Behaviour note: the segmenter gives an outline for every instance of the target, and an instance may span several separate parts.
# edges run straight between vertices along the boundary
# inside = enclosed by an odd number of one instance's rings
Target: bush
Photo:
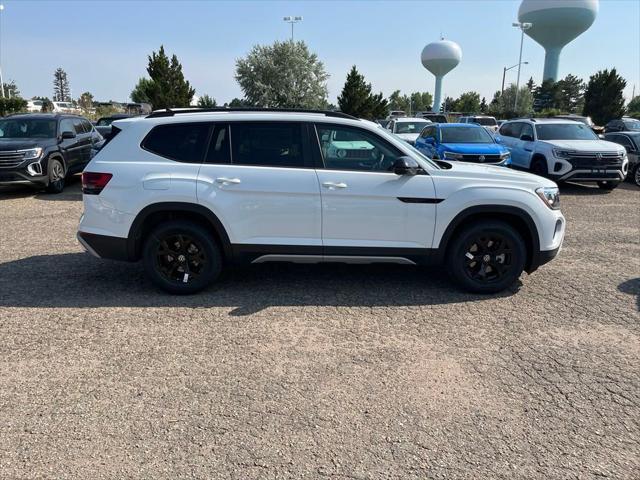
[[[560,115],[566,115],[566,113],[559,109],[554,108],[550,108],[548,109],[544,109],[537,114],[538,117],[547,118],[554,117]]]
[[[12,98],[0,98],[0,116],[5,116],[10,114],[15,113],[26,111],[27,105],[27,101],[21,98],[16,97]]]

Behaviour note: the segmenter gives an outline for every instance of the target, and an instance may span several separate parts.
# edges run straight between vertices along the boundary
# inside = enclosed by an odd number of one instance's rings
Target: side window
[[[229,131],[229,126],[225,124],[214,124],[213,131],[207,153],[206,163],[217,164],[231,164]]]
[[[430,126],[432,127],[426,127],[424,131],[423,132],[423,137],[426,138],[433,138],[435,141],[436,139],[437,134],[435,126]]]
[[[91,124],[86,120],[83,119],[82,122],[83,127],[86,133],[88,133],[92,132],[93,129]]]
[[[60,123],[60,133],[69,132],[71,132],[75,134],[76,132],[73,120],[69,118],[63,118]]]
[[[182,124],[170,124],[155,126],[147,135],[141,145],[144,149],[156,154],[170,159],[176,161],[187,163],[201,163],[203,158],[210,125],[197,123],[186,123]]]
[[[634,149],[629,138],[623,135],[612,135],[606,139],[614,142],[623,146],[628,150],[626,151],[631,151]]]
[[[402,156],[401,152],[381,138],[370,132],[357,128],[336,125],[316,124],[316,128],[325,168],[329,169],[344,170],[389,172],[397,159]]]
[[[511,131],[511,136],[516,138],[518,139],[520,138],[523,127],[525,124],[521,122],[515,122],[511,124],[511,128],[510,133]]]
[[[521,137],[524,135],[529,135],[532,139],[534,138],[534,134],[533,129],[531,125],[526,123],[521,123],[522,126],[519,137]]]
[[[84,129],[84,126],[82,120],[78,118],[74,118],[73,121],[74,128],[77,135],[80,135],[86,133]]]
[[[303,151],[302,125],[295,123],[281,123],[277,122],[261,123],[243,123],[231,123],[232,155],[232,164],[272,167],[281,167],[298,168],[311,167],[311,160],[306,158]]]
[[[505,124],[501,126],[499,130],[499,134],[502,136],[506,136],[510,137],[512,136],[511,131],[512,133],[512,124],[509,123],[505,123]]]

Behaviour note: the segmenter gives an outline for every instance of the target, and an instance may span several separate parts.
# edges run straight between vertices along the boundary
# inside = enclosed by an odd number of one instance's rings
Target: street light
[[[506,71],[508,71],[520,65],[521,64],[517,64],[510,67],[504,67],[503,70],[503,74],[501,91],[501,95],[502,95],[504,91],[504,87],[505,81]],[[521,63],[527,65],[528,65],[529,62],[527,61],[523,62]]]
[[[303,17],[301,16],[286,16],[282,19],[286,22],[291,24],[291,40],[293,43],[294,37],[294,24],[303,21]]]
[[[524,32],[532,27],[533,24],[528,22],[513,22],[512,26],[520,29],[521,31],[520,53],[519,54],[518,70],[515,99],[514,104],[514,112],[517,111],[517,106],[519,91],[519,87],[520,75],[522,60],[522,54],[523,46]]]

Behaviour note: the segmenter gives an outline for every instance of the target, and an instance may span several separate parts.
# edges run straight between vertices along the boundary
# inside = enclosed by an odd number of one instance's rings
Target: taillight
[[[82,172],[82,193],[90,195],[97,195],[101,193],[101,192],[109,182],[113,175],[108,173]]]

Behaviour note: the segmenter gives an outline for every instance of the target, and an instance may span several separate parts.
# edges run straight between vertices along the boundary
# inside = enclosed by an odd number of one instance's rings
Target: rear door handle
[[[219,177],[215,179],[216,183],[222,184],[223,185],[236,184],[240,184],[241,180],[237,178],[236,178]]]
[[[323,187],[327,188],[331,190],[338,188],[340,189],[347,188],[347,184],[343,182],[324,182],[322,183]]]

